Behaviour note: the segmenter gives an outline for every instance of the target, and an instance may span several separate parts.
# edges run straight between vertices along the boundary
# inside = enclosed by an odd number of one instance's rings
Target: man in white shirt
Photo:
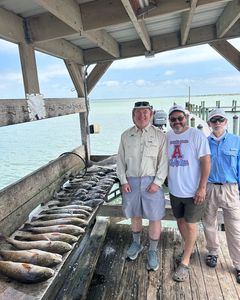
[[[189,128],[187,124],[186,113],[184,108],[178,105],[175,105],[169,109],[169,120],[172,130],[167,133],[168,145],[168,161],[169,167],[168,182],[171,204],[174,216],[176,217],[179,230],[184,241],[184,250],[177,260],[179,264],[173,275],[174,281],[185,281],[188,276],[189,270],[189,262],[197,236],[197,227],[196,223],[200,221],[203,215],[205,207],[205,201],[206,187],[210,169],[210,151],[207,139],[201,131],[194,128]]]
[[[133,121],[135,125],[127,130],[122,134],[117,159],[117,173],[122,187],[123,207],[123,211],[126,217],[131,219],[131,225],[133,241],[128,250],[127,255],[129,259],[134,260],[143,249],[141,242],[142,219],[149,219],[149,239],[150,243],[147,255],[148,260],[147,267],[148,270],[157,270],[159,266],[157,251],[158,242],[160,237],[161,229],[161,220],[165,214],[165,200],[162,186],[167,175],[167,149],[166,136],[156,127],[151,124],[153,113],[152,106],[146,101],[136,102],[132,112]]]

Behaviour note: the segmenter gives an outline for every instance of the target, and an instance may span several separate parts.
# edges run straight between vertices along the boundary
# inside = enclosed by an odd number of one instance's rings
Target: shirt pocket
[[[225,156],[227,159],[229,165],[231,165],[231,167],[235,170],[237,166],[237,162],[238,150],[234,148],[230,148],[232,149],[224,150],[223,152]]]
[[[146,141],[145,144],[145,156],[149,157],[153,157],[157,158],[158,157],[159,149],[159,145],[157,143],[153,142]]]

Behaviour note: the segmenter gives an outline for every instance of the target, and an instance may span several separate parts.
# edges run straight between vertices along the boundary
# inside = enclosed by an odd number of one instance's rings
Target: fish
[[[0,261],[0,272],[6,276],[12,279],[19,281],[23,283],[35,283],[44,281],[50,278],[54,275],[54,271],[50,268],[35,265],[26,263],[13,262],[9,261]]]
[[[41,250],[60,254],[64,254],[72,249],[71,245],[65,242],[59,241],[48,241],[44,240],[36,241],[19,241],[12,238],[6,237],[5,238],[2,234],[0,237],[1,240],[4,240],[18,249],[25,250],[37,249]]]
[[[71,244],[77,242],[78,238],[76,236],[69,234],[57,232],[53,232],[41,234],[34,234],[22,231],[22,232],[20,231],[13,237],[17,240],[33,241],[42,240],[61,241]]]
[[[78,226],[86,225],[89,223],[85,220],[80,218],[74,217],[74,215],[73,213],[73,217],[56,219],[50,219],[49,221],[48,217],[52,217],[54,215],[43,215],[40,217],[35,218],[33,219],[38,221],[32,221],[24,224],[30,224],[33,226],[38,226],[36,227],[45,226],[49,226],[65,224],[70,224]],[[40,220],[40,221],[37,220],[41,219]]]
[[[87,206],[89,206],[93,208],[105,202],[104,201],[103,199],[93,199],[91,200],[84,201],[84,204]],[[74,204],[74,201],[73,202]]]
[[[48,210],[44,210],[40,213],[43,214],[54,214],[58,213],[57,214],[61,213],[78,214],[82,214],[80,213],[87,215],[85,216],[89,216],[92,214],[88,211],[83,209],[75,208],[70,208],[60,207],[58,208],[52,208]]]
[[[78,236],[85,232],[85,230],[81,227],[80,227],[73,225],[68,224],[62,225],[49,226],[41,227],[35,227],[29,224],[30,225],[23,227],[25,228],[21,228],[21,230],[26,231],[28,231],[38,233],[44,233],[57,232],[70,234],[76,236]]]
[[[83,214],[74,214],[61,213],[57,214],[48,214],[38,215],[33,217],[32,220],[43,220],[45,221],[50,220],[54,220],[56,221],[56,223],[54,224],[49,225],[64,224],[64,219],[70,219],[65,222],[65,223],[69,223],[69,220],[74,218],[77,219],[82,220],[82,225],[84,223],[88,224],[87,223],[85,219],[84,221],[83,219],[87,217]],[[55,220],[59,220],[60,221],[58,221]]]
[[[48,267],[54,266],[62,262],[62,257],[60,254],[52,253],[44,251],[37,249],[32,249],[30,250],[0,250],[0,255],[4,260],[16,262],[28,263],[41,266]]]
[[[63,209],[82,209],[86,211],[92,212],[94,210],[91,207],[83,205],[84,202],[79,201],[77,202],[83,203],[78,205],[71,204],[64,206],[54,206],[50,209],[60,209],[58,208]]]

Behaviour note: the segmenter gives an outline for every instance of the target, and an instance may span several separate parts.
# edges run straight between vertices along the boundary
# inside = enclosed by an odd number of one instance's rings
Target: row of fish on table
[[[23,283],[34,283],[44,281],[55,275],[53,267],[63,262],[63,255],[73,249],[73,244],[77,242],[79,237],[83,235],[95,208],[101,204],[106,200],[107,194],[117,179],[115,168],[90,167],[87,171],[85,175],[80,174],[64,183],[60,191],[55,192],[53,199],[41,206],[37,214],[33,214],[31,218],[17,231],[11,237],[7,237],[0,234],[0,272],[5,276]]]

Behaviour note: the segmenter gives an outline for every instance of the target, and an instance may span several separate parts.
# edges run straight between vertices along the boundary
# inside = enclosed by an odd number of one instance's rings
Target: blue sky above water
[[[192,95],[223,94],[240,93],[240,72],[229,63],[213,49],[208,45],[202,45],[193,47],[165,52],[156,55],[152,58],[139,57],[115,61],[104,75],[90,94],[90,99],[135,98],[142,97],[183,96],[188,95],[189,85]],[[56,97],[76,97],[76,93],[64,63],[62,60],[36,51],[36,56],[39,78],[41,92],[45,98]],[[17,45],[5,41],[0,39],[0,88],[1,98],[24,98],[24,94],[23,83]],[[240,38],[229,41],[240,51]]]

